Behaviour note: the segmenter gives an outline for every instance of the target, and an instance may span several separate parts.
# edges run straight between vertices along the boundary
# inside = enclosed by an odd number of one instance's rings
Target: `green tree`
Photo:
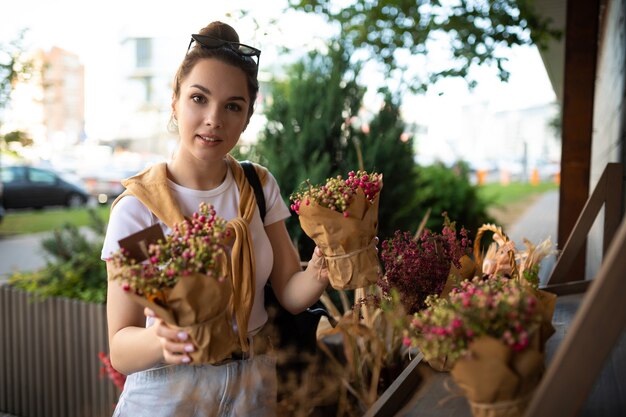
[[[482,224],[495,221],[487,213],[487,203],[478,193],[478,188],[471,184],[469,168],[465,163],[459,162],[451,169],[441,164],[422,167],[418,166],[415,169],[417,173],[416,191],[414,196],[416,205],[421,208],[421,211],[431,209],[431,214],[426,226],[437,231],[441,230],[443,222],[442,214],[446,212],[451,221],[457,222],[457,231],[462,226],[474,233]]]
[[[462,77],[473,87],[476,82],[471,78],[470,69],[473,65],[496,65],[500,79],[507,81],[509,76],[501,50],[517,45],[535,44],[540,48],[546,48],[549,39],[560,37],[560,32],[552,27],[551,19],[541,17],[535,10],[533,0],[461,0],[457,1],[423,0],[406,1],[402,0],[379,1],[375,0],[354,0],[340,3],[330,0],[289,0],[289,7],[296,10],[324,15],[328,21],[336,24],[340,29],[339,37],[347,50],[366,49],[370,57],[382,63],[387,70],[396,72],[402,79],[406,69],[398,66],[398,51],[407,52],[412,55],[427,55],[434,39],[446,39],[452,63],[449,67],[432,71],[421,77],[415,77],[412,72],[403,82],[414,91],[426,90],[429,85],[444,77]]]
[[[15,39],[6,44],[0,44],[0,115],[2,110],[8,106],[14,86],[19,81],[27,79],[33,73],[33,63],[24,57],[24,50],[23,43],[26,30],[24,29],[18,33]],[[32,140],[25,132],[19,131],[14,131],[4,135],[0,135],[0,149],[2,149],[4,144],[14,141],[26,145],[32,144]],[[0,128],[2,125],[2,118],[0,117]]]
[[[6,107],[10,101],[12,91],[17,81],[27,78],[33,69],[33,63],[29,60],[25,59],[24,54],[23,42],[26,30],[20,31],[15,39],[6,44],[0,44],[0,109]]]
[[[317,54],[310,54],[288,69],[286,79],[274,82],[271,97],[271,102],[265,113],[268,121],[254,152],[260,156],[260,162],[270,167],[280,186],[284,197],[288,197],[306,179],[317,184],[332,176],[341,174],[342,163],[347,143],[348,127],[346,120],[357,114],[365,90],[356,83],[358,68],[350,67],[348,55],[340,48],[330,50],[329,55]],[[297,217],[293,216],[287,223],[290,234],[297,244],[304,260],[309,255],[313,247],[309,238],[302,233]]]
[[[474,228],[487,218],[484,202],[478,197],[476,188],[470,184],[467,172],[461,169],[452,170],[441,166],[420,168],[415,165],[412,138],[405,134],[406,127],[401,117],[399,96],[386,89],[381,90],[383,105],[369,123],[369,129],[356,129],[352,121],[362,104],[364,89],[357,82],[358,69],[352,69],[347,55],[338,50],[325,54],[309,55],[288,70],[286,79],[273,84],[270,103],[265,113],[268,120],[266,127],[253,151],[247,154],[238,153],[238,157],[256,160],[269,167],[280,185],[284,198],[288,197],[305,179],[317,184],[332,176],[343,175],[362,166],[365,170],[383,173],[383,182],[379,210],[379,238],[384,239],[391,236],[396,230],[415,231],[428,211],[432,211],[429,226],[439,231],[442,224],[441,213],[448,212],[451,219],[469,228]],[[295,214],[287,222],[290,234],[298,246],[302,259],[308,259],[315,244],[302,231]]]
[[[389,90],[385,89],[382,93],[384,97],[384,102],[379,111],[369,123],[369,128],[365,131],[354,131],[352,139],[358,146],[347,146],[345,170],[359,166],[357,148],[362,152],[363,167],[368,171],[374,171],[383,173],[383,188],[381,192],[381,201],[379,209],[379,236],[381,240],[391,237],[396,230],[415,231],[427,209],[418,206],[414,196],[418,191],[416,187],[417,173],[415,169],[413,146],[413,139],[405,134],[406,127],[401,118],[399,97],[393,95]]]
[[[29,146],[33,144],[33,140],[27,133],[23,131],[18,130],[16,131],[12,131],[4,135],[3,138],[7,144],[11,142],[17,142],[24,146]]]

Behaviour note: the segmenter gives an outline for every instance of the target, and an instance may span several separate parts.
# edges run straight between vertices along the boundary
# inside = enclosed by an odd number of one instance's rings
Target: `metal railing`
[[[39,300],[29,293],[0,285],[0,411],[22,417],[90,417],[111,416],[118,394],[112,383],[106,377],[100,377],[100,367],[99,352],[108,352],[105,306],[57,297]]]

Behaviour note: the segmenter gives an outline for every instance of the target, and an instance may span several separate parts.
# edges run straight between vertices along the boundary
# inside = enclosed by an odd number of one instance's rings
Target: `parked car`
[[[100,171],[82,175],[85,187],[89,194],[95,197],[100,204],[110,203],[125,190],[124,186],[121,184],[121,180],[133,176],[139,171],[137,170],[116,169],[112,168],[105,171]]]
[[[3,185],[2,205],[5,209],[24,208],[40,208],[48,206],[59,206],[76,207],[85,205],[88,201],[90,196],[80,185],[69,182],[63,179],[56,173],[49,170],[27,166],[1,166],[0,171],[0,180]]]

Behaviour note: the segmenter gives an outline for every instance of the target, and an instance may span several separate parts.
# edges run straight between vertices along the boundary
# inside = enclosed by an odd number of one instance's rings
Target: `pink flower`
[[[307,181],[303,182],[297,191],[289,197],[292,202],[292,210],[298,214],[300,205],[304,201],[306,205],[313,203],[337,212],[345,213],[358,189],[361,189],[369,201],[373,202],[380,189],[382,180],[382,175],[375,173],[368,174],[363,171],[356,172],[352,171],[348,174],[348,179],[343,180],[341,176],[327,179],[325,184],[321,185],[313,185]]]
[[[128,258],[128,254],[123,249],[113,255],[114,264],[120,267],[120,273],[114,278],[123,280],[125,290],[134,292],[140,295],[145,294],[160,294],[164,289],[173,287],[180,279],[195,273],[204,274],[208,276],[217,276],[221,261],[226,253],[225,241],[230,235],[230,230],[226,229],[226,221],[216,216],[215,210],[206,203],[201,203],[198,211],[189,218],[174,226],[172,233],[166,236],[165,240],[151,245],[148,249],[149,255],[148,262],[142,263],[136,263]]]
[[[470,341],[483,335],[488,335],[499,339],[513,350],[518,351],[528,348],[530,341],[530,331],[536,329],[542,320],[541,312],[536,309],[529,311],[528,306],[538,303],[533,291],[526,284],[500,276],[494,276],[485,278],[479,277],[462,282],[458,288],[450,292],[448,298],[441,298],[437,296],[430,296],[426,302],[426,308],[418,312],[410,323],[410,327],[419,341],[418,346],[427,358],[447,356],[451,360],[455,360],[465,354]]]
[[[427,296],[440,294],[448,278],[452,266],[460,267],[459,259],[469,253],[469,240],[465,239],[465,244],[458,238],[454,224],[444,214],[444,226],[440,235],[427,229],[416,239],[411,232],[396,231],[393,237],[383,242],[381,256],[384,268],[386,285],[390,288],[395,288],[400,294],[402,303],[410,314],[424,309]],[[467,231],[461,228],[460,237],[467,237]],[[383,285],[379,283],[384,292],[388,292]],[[472,301],[468,299],[467,306]]]

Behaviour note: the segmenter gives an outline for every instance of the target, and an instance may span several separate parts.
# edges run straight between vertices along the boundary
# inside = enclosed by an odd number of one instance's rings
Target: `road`
[[[41,241],[49,235],[49,233],[38,233],[36,234],[0,238],[0,283],[5,282],[12,273],[20,271],[33,271],[41,268],[46,265],[46,257],[45,253],[41,247]]]
[[[26,235],[21,235],[10,237],[0,237],[0,284],[4,283],[14,272],[28,272],[38,270],[45,266],[50,257],[43,249],[41,245],[42,240],[50,236],[50,232],[39,233]],[[80,228],[81,233],[88,238],[95,238],[95,234],[88,227]]]

